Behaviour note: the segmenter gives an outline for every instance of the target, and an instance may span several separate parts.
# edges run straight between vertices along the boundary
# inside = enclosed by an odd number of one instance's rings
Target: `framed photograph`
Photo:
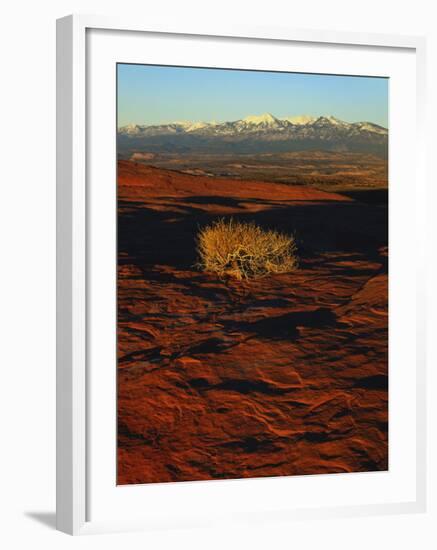
[[[426,498],[425,423],[424,238],[425,187],[423,154],[424,44],[423,38],[277,29],[171,28],[97,17],[71,16],[58,20],[57,59],[58,306],[57,403],[57,525],[69,534],[128,529],[205,525],[221,522],[327,517],[425,511]]]

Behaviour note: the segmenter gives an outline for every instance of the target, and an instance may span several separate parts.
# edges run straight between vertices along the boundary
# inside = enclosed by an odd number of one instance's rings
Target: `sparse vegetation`
[[[221,276],[229,275],[241,279],[255,278],[273,274],[290,272],[297,268],[296,244],[294,237],[272,230],[265,230],[254,223],[243,223],[231,219],[221,219],[201,229],[198,235],[198,251],[200,258],[199,267],[204,271],[216,273]]]
[[[185,172],[190,174],[259,181],[313,187],[328,191],[380,189],[388,189],[388,164],[386,159],[377,156],[360,153],[324,151],[290,151],[288,152],[267,154],[257,153],[243,155],[232,153],[221,154],[188,152],[181,154],[160,152],[151,160],[141,160],[135,152],[131,156],[132,160],[148,163],[152,163],[155,167]]]

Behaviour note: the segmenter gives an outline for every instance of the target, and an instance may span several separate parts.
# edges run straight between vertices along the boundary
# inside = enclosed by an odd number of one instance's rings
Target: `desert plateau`
[[[118,160],[118,349],[117,384],[118,433],[117,484],[128,484],[373,471],[388,469],[388,217],[386,160],[367,152],[312,151],[249,156],[223,157],[220,165],[210,156],[159,155],[132,151]],[[294,271],[242,280],[198,269],[197,238],[200,229],[219,219],[232,219],[295,236],[299,266]]]

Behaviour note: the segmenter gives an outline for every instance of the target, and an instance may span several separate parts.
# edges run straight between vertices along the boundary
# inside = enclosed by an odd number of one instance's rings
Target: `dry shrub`
[[[246,279],[260,277],[270,274],[284,273],[292,271],[297,268],[296,246],[294,237],[271,230],[265,230],[254,223],[242,223],[231,219],[221,219],[201,229],[198,235],[198,251],[200,258],[199,267],[205,271],[217,273],[219,276],[230,275],[240,279]]]

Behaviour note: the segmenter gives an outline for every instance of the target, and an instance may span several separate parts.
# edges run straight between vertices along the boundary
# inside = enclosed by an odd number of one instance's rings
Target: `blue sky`
[[[118,64],[118,127],[128,124],[157,124],[183,120],[196,121],[231,121],[268,112],[278,117],[301,115],[332,115],[347,122],[370,121],[388,128],[388,79],[382,78],[248,71],[122,64]]]

